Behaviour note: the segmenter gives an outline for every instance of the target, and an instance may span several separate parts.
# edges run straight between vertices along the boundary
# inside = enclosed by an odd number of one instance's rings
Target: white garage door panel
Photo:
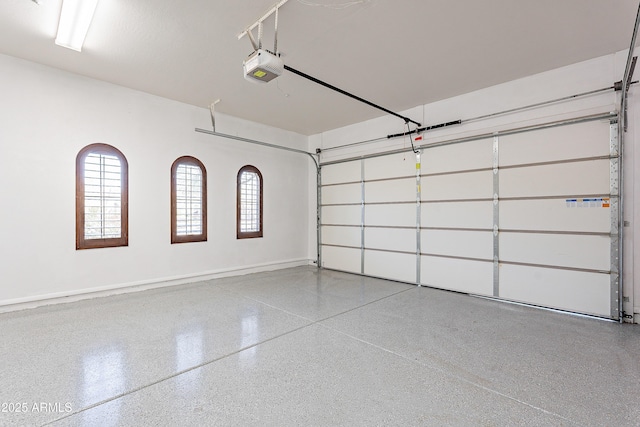
[[[416,282],[416,256],[412,255],[393,253],[374,251],[365,251],[365,269],[364,273],[367,275],[401,281],[412,283]]]
[[[515,301],[606,317],[610,317],[610,275],[603,274],[510,265],[500,265],[500,297]]]
[[[473,258],[489,259],[493,259],[493,236],[492,232],[481,232],[438,230],[423,230],[421,234],[421,249],[423,253]]]
[[[360,273],[361,269],[361,253],[360,249],[355,249],[326,246],[322,246],[322,261],[323,267],[345,271],[349,272]]]
[[[439,147],[423,150],[421,157],[421,165],[422,173],[426,174],[487,168],[491,168],[493,164],[493,139],[486,139],[471,142]]]
[[[465,202],[423,203],[421,207],[421,225],[424,227],[445,227],[468,228],[493,228],[493,203],[489,201],[481,201],[479,202]]]
[[[346,225],[360,225],[361,219],[361,206],[323,206],[321,212],[323,224]]]
[[[568,207],[564,200],[556,199],[544,200],[500,201],[500,215],[499,220],[501,229],[536,230],[561,231],[610,232],[610,208],[584,207],[580,208]]]
[[[416,229],[377,228],[365,228],[365,248],[382,249],[401,251],[416,252]]]
[[[322,182],[324,185],[328,184],[332,184],[361,181],[361,161],[351,161],[353,162],[341,163],[333,165],[323,166],[321,170],[322,178]]]
[[[367,205],[365,208],[365,225],[388,226],[406,226],[415,227],[416,223],[416,204],[392,204],[390,205]]]
[[[416,172],[416,157],[413,152],[377,157],[364,160],[364,164],[365,180],[370,180],[392,178],[406,176],[415,176]]]
[[[610,272],[612,261],[610,229],[618,223],[611,216],[618,212],[618,199],[607,196],[616,184],[609,157],[615,132],[606,116],[602,121],[591,121],[593,117],[578,118],[575,124],[548,123],[524,132],[514,123],[514,134],[499,133],[480,140],[422,148],[420,166],[420,203],[416,207],[416,155],[410,152],[384,155],[372,152],[361,159],[322,167],[322,248],[323,265],[330,268],[413,283],[418,276],[423,285],[456,291],[498,298],[616,319],[618,306],[611,308],[611,299],[618,284]],[[494,162],[500,166],[494,175]],[[494,205],[494,192],[498,200]]]
[[[422,200],[451,200],[466,199],[489,198],[493,198],[493,175],[492,171],[483,171],[479,172],[464,173],[448,175],[422,177]]]
[[[360,247],[361,231],[359,227],[341,227],[323,226],[321,235],[323,244],[331,244],[336,245]]]
[[[609,140],[610,126],[608,121],[596,121],[573,125],[499,137],[499,148],[500,166],[582,158],[601,156],[609,154]]]
[[[507,169],[500,171],[500,197],[546,196],[608,194],[610,190],[610,167],[608,159],[592,161]]]
[[[350,184],[330,186],[322,188],[322,205],[330,204],[351,203],[361,203],[362,193],[360,182],[355,184]]]
[[[399,201],[403,202],[416,200],[416,177],[411,178],[385,181],[369,182],[365,183],[365,203],[386,202],[394,202]]]
[[[421,283],[429,286],[480,295],[493,295],[493,264],[489,262],[483,262],[423,256],[421,258]]]
[[[500,250],[500,260],[509,261],[587,269],[606,271],[610,270],[610,238],[606,236],[571,235],[535,234],[521,233],[501,233],[499,238]]]

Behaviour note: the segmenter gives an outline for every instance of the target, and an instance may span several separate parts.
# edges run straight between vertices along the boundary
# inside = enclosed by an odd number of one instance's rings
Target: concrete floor
[[[459,294],[304,267],[32,309],[0,315],[0,425],[109,426],[317,425],[550,426],[640,426],[640,328],[495,302]]]

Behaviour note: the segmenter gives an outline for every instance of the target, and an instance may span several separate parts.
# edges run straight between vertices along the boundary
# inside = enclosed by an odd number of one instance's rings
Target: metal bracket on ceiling
[[[221,99],[218,99],[211,103],[209,107],[211,116],[212,123],[212,127],[214,132],[216,131],[215,116],[215,105],[221,101]]]
[[[247,34],[255,51],[262,48],[262,34],[263,22],[273,14],[275,14],[275,24],[274,47],[274,54],[278,55],[277,48],[278,20],[278,14],[279,8],[289,1],[287,0],[281,0],[269,10],[260,18],[252,24],[246,28],[243,32],[238,35],[238,41]],[[251,31],[256,27],[258,27],[258,41],[256,41]]]
[[[259,48],[259,46],[255,40],[251,31],[248,31],[247,34],[254,49],[254,50],[258,50]]]

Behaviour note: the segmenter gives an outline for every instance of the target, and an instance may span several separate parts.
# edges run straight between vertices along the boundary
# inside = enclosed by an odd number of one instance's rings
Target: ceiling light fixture
[[[99,0],[63,0],[57,35],[55,42],[57,45],[80,52],[93,17],[98,1]]]

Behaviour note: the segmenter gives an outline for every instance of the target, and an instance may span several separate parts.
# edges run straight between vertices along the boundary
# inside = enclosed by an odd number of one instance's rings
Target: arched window
[[[177,159],[171,167],[171,243],[199,242],[207,240],[207,203],[206,170],[203,164],[196,158],[189,156],[184,156]]]
[[[263,237],[263,180],[260,171],[255,167],[250,165],[246,165],[239,170],[237,178],[237,239]]]
[[[96,143],[84,147],[78,154],[76,158],[76,249],[86,249],[124,246],[128,246],[128,164],[126,158],[119,150],[109,145]]]

